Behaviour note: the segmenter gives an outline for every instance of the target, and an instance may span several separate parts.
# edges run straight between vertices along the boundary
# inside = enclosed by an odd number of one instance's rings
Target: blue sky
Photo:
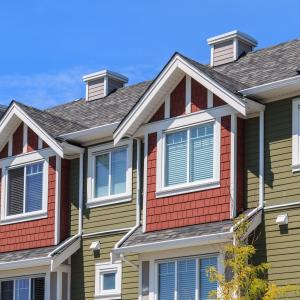
[[[296,0],[274,1],[268,0],[201,0],[67,0],[11,0],[0,2],[0,36],[1,40],[0,61],[0,103],[7,104],[13,99],[42,108],[73,100],[84,96],[84,85],[81,79],[83,75],[106,68],[127,75],[132,83],[154,78],[175,50],[205,63],[209,62],[209,48],[206,43],[206,38],[236,29],[246,32],[258,40],[260,48],[296,38],[300,38],[300,20],[299,16],[300,1]]]

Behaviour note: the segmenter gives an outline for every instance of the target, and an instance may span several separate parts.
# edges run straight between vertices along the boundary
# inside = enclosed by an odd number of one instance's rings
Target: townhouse
[[[19,299],[46,300],[59,299],[134,299],[163,300],[208,299],[209,291],[217,289],[217,285],[209,281],[206,272],[207,266],[216,266],[222,273],[223,248],[234,239],[234,218],[243,212],[250,223],[249,234],[256,233],[257,260],[272,263],[269,279],[280,284],[300,284],[299,237],[300,194],[298,184],[300,165],[299,145],[300,65],[300,39],[255,51],[258,41],[244,33],[234,31],[208,39],[211,49],[209,65],[202,64],[179,53],[173,55],[154,80],[127,86],[128,78],[118,73],[106,70],[84,76],[86,94],[84,98],[42,111],[13,100],[0,119],[0,164],[1,174],[0,243],[0,299],[8,300]]]

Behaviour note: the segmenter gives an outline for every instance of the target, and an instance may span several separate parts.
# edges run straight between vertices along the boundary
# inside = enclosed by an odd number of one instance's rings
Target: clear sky
[[[268,46],[300,37],[300,0],[127,0],[2,0],[0,6],[0,103],[7,104],[13,99],[42,108],[73,100],[84,96],[84,84],[81,79],[83,75],[106,68],[123,74],[129,77],[130,83],[151,79],[155,76],[176,50],[206,64],[209,60],[209,49],[206,38],[236,29],[246,32],[258,40],[260,48]]]

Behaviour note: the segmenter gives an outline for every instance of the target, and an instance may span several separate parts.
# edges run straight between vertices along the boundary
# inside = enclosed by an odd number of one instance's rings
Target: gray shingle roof
[[[87,102],[85,99],[82,99],[69,103],[51,108],[45,111],[51,114],[73,122],[79,123],[86,128],[90,128],[120,121],[129,111],[144,93],[151,83],[151,81],[146,81],[133,85],[118,89],[107,96],[107,97]]]
[[[136,246],[142,244],[148,244],[156,242],[172,240],[183,238],[194,237],[198,237],[211,234],[228,232],[233,224],[233,220],[228,220],[224,221],[205,224],[201,224],[183,227],[144,233],[142,231],[142,226],[138,227],[132,234],[120,247]]]
[[[17,261],[22,260],[36,258],[41,258],[48,257],[46,256],[58,246],[52,246],[50,247],[40,248],[25,250],[10,252],[4,253],[0,253],[0,263]]]
[[[291,41],[279,44],[275,46],[266,48],[251,52],[240,58],[237,61],[223,65],[215,67],[214,70],[236,80],[249,87],[251,87],[299,75],[298,74],[297,70],[300,66],[300,39],[296,39]]]

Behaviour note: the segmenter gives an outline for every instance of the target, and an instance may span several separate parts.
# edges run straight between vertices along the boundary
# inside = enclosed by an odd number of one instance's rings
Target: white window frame
[[[181,127],[169,130],[161,131],[157,133],[157,150],[156,187],[156,196],[157,198],[192,192],[214,188],[219,187],[220,185],[220,155],[221,133],[221,118],[215,118],[217,119],[210,120],[192,125],[192,126]],[[213,122],[214,130],[214,153],[213,178],[209,179],[202,180],[169,186],[165,186],[165,162],[166,136],[167,134],[184,130],[189,130],[195,127],[208,124]],[[188,175],[190,170],[187,170]]]
[[[118,147],[114,147],[113,143],[109,143],[89,148],[88,153],[88,167],[87,190],[87,206],[88,208],[114,204],[119,203],[127,202],[132,200],[132,166],[133,144],[132,140],[126,140],[118,142]],[[127,159],[126,182],[126,192],[121,194],[105,196],[101,197],[95,197],[94,191],[95,185],[95,168],[96,158],[98,155],[105,154],[118,149],[122,149],[127,148]]]
[[[16,157],[11,157],[4,159],[0,160],[0,168],[2,169],[1,188],[1,206],[0,221],[0,225],[14,224],[16,223],[33,220],[45,218],[47,217],[48,205],[48,179],[49,157],[55,155],[53,150],[49,149],[44,149],[39,151],[38,151],[27,154],[23,154]],[[31,212],[25,213],[9,216],[7,215],[8,199],[8,171],[13,168],[24,167],[31,164],[40,163],[38,162],[43,162],[43,188],[42,209],[38,211]]]
[[[1,278],[0,279],[0,297],[1,295],[1,283],[7,281],[12,281],[14,282],[13,295],[14,299],[15,297],[15,284],[16,280],[30,279],[29,280],[29,295],[31,295],[32,283],[32,279],[37,278],[44,278],[45,282],[44,293],[44,299],[47,299],[47,277],[43,274],[38,275],[38,274],[36,275],[29,275],[17,277]]]
[[[154,296],[155,300],[157,300],[159,296],[159,263],[175,262],[175,299],[177,299],[177,283],[178,279],[177,268],[178,262],[179,260],[188,259],[196,259],[196,272],[195,277],[196,275],[195,299],[198,300],[199,298],[200,291],[199,278],[200,273],[199,270],[199,266],[200,266],[199,262],[201,259],[208,258],[216,257],[217,259],[217,271],[223,274],[224,272],[222,268],[221,263],[223,259],[221,255],[218,253],[211,253],[209,254],[181,256],[174,258],[168,258],[158,259],[154,261]],[[219,293],[219,288],[217,288],[217,293]]]
[[[98,263],[95,266],[95,299],[101,299],[108,300],[121,299],[122,271],[122,264],[120,260],[119,262],[111,263],[110,262]],[[115,278],[116,280],[115,284],[115,288],[116,289],[107,291],[102,289],[103,283],[103,274],[105,274],[106,273],[114,273],[116,274]]]
[[[300,148],[300,98],[294,98],[292,102],[292,171],[295,172],[300,171],[300,152],[299,154]]]

